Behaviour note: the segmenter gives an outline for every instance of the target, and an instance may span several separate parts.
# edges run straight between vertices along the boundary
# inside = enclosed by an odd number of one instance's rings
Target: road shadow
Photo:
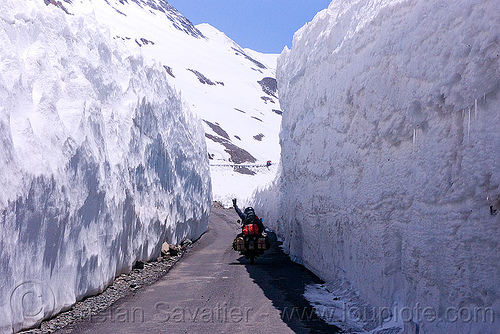
[[[237,260],[240,262],[232,262],[228,264],[232,266],[234,265],[243,266],[247,264],[243,262],[245,261]]]
[[[250,264],[250,261],[243,256],[238,259],[239,263],[245,265],[250,276],[254,281],[261,288],[268,299],[272,301],[274,307],[280,311],[282,319],[295,333],[340,333],[341,329],[333,325],[330,325],[316,315],[313,308],[303,295],[307,285],[312,284],[323,284],[323,281],[303,266],[293,262],[288,255],[287,256],[279,246],[283,243],[278,241],[274,233],[268,233],[271,243],[271,248],[255,260],[255,264]]]

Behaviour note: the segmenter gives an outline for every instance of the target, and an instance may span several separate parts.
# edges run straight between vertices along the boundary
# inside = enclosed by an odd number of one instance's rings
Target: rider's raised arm
[[[243,213],[242,212],[238,207],[236,204],[235,207],[234,205],[235,210],[239,216],[242,220],[242,222],[245,218],[245,214]]]
[[[238,214],[242,221],[245,219],[245,215],[243,213],[238,207],[236,203],[236,202],[235,198],[233,201],[233,205],[236,212]]]

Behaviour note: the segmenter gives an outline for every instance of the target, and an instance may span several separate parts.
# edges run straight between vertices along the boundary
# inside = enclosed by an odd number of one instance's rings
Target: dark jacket
[[[263,221],[256,216],[258,215],[255,215],[255,218],[253,223],[257,224],[259,229],[259,233],[261,234],[264,232],[265,228],[262,222]],[[242,223],[246,221],[247,215],[240,210],[236,204],[234,204],[234,206],[235,210],[241,219]]]

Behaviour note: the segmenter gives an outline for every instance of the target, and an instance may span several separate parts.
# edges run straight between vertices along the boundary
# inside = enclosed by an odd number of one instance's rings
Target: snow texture
[[[256,207],[283,239],[291,255],[329,282],[348,281],[363,299],[375,307],[429,307],[437,313],[437,319],[432,321],[414,313],[404,323],[406,332],[435,333],[492,333],[498,331],[496,322],[500,313],[500,205],[500,2],[483,0],[452,1],[408,0],[346,0],[334,2],[295,34],[291,50],[285,49],[278,60],[277,77],[283,116],[280,138],[282,148],[280,170],[274,184],[256,194]],[[485,321],[475,317],[481,309],[489,312]]]
[[[0,6],[0,203],[0,332],[7,333],[31,326],[74,303],[79,299],[102,290],[118,274],[130,270],[135,261],[151,259],[159,254],[162,241],[179,242],[184,238],[196,239],[206,230],[211,202],[211,187],[207,154],[202,123],[183,104],[168,82],[166,70],[158,64],[146,65],[142,56],[129,54],[122,41],[115,42],[107,29],[100,27],[93,14],[69,15],[56,6],[33,0],[3,0]]]
[[[245,204],[247,194],[251,194],[257,185],[268,179],[267,170],[257,169],[257,174],[251,176],[234,171],[234,164],[247,164],[264,165],[269,159],[275,163],[279,160],[280,150],[278,134],[282,117],[272,110],[280,109],[277,92],[269,91],[275,96],[270,96],[265,93],[259,81],[263,81],[269,85],[274,80],[277,55],[266,55],[247,49],[242,48],[223,33],[207,24],[193,25],[174,8],[164,0],[74,0],[65,5],[70,13],[94,13],[97,21],[108,26],[114,39],[122,41],[132,52],[141,54],[147,64],[155,61],[162,64],[168,76],[168,82],[179,91],[191,110],[205,120],[216,125],[228,134],[229,139],[219,136],[207,122],[203,124],[207,137],[206,141],[210,158],[211,172],[219,185],[213,189],[214,199],[230,206],[232,197],[236,197]],[[257,141],[253,138],[260,133],[265,134],[261,141]],[[244,183],[247,188],[239,188],[234,185]],[[264,101],[261,97],[265,95],[272,101]]]

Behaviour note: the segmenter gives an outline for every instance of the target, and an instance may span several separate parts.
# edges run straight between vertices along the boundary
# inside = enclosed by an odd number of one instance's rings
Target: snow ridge
[[[140,6],[159,11],[164,13],[174,26],[177,29],[184,32],[189,35],[196,38],[206,38],[188,19],[178,12],[176,8],[175,8],[165,0],[131,0]],[[119,0],[120,3],[123,4],[123,0]]]
[[[79,15],[95,15],[98,22],[108,26],[114,39],[122,41],[129,50],[142,55],[145,63],[161,63],[168,75],[168,82],[178,90],[192,111],[205,120],[224,130],[229,138],[221,137],[205,122],[203,126],[207,135],[206,140],[211,165],[225,165],[225,167],[211,168],[215,199],[230,205],[232,197],[238,197],[243,205],[258,184],[271,179],[273,175],[266,170],[252,176],[240,173],[241,169],[234,165],[257,160],[260,166],[269,160],[275,162],[279,160],[279,149],[278,137],[281,115],[277,91],[273,97],[263,93],[260,83],[265,77],[274,79],[277,55],[266,55],[247,49],[242,48],[223,33],[207,24],[201,24],[193,27],[188,19],[171,7],[166,1],[154,0],[121,1],[117,0],[72,0],[71,4],[67,5],[69,11]],[[253,138],[261,133],[265,136],[259,141]]]

